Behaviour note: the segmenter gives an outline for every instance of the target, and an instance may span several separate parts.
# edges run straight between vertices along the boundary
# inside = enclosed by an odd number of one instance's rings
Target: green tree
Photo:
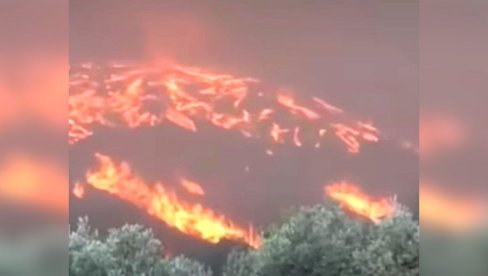
[[[153,270],[158,264],[160,262],[163,255],[163,247],[160,241],[154,237],[152,230],[146,229],[139,225],[124,225],[123,227],[109,230],[109,234],[105,243],[109,251],[109,255],[112,257],[113,263],[117,271],[121,275],[149,275],[146,273],[154,273]]]
[[[69,271],[71,276],[83,276],[87,275],[100,276],[108,276],[110,271],[113,267],[114,263],[109,253],[108,248],[105,243],[99,240],[99,236],[97,231],[91,229],[87,218],[80,218],[77,227],[76,231],[70,233],[69,240]]]
[[[325,203],[311,207],[302,207],[281,224],[273,227],[265,234],[263,246],[258,250],[244,250],[231,252],[223,269],[223,276],[374,276],[408,276],[419,275],[419,226],[408,211],[399,205],[393,217],[376,224],[359,217],[353,217],[334,204]],[[165,258],[161,242],[155,238],[151,230],[138,225],[126,225],[120,228],[110,230],[106,238],[102,238],[96,230],[92,230],[86,218],[79,221],[77,229],[70,234],[69,255],[70,275],[79,276],[213,276],[212,271],[197,261],[181,256],[170,260]]]
[[[400,206],[395,216],[378,224],[374,224],[368,221],[356,218],[352,218],[337,206],[332,204],[322,204],[312,207],[303,207],[285,222],[271,231],[260,249],[256,251],[236,252],[230,254],[224,270],[224,276],[300,276],[375,275],[403,275],[407,276],[419,274],[419,232],[418,223],[413,220],[410,213]]]
[[[258,263],[256,259],[258,254],[253,254],[249,252],[245,251],[240,251],[236,250],[229,253],[226,264],[222,270],[223,276],[252,276],[256,275],[256,270],[254,266]]]
[[[183,256],[178,256],[170,261],[168,267],[169,275],[172,276],[212,276],[212,271],[200,263],[196,261]]]
[[[120,228],[110,229],[107,236],[104,240],[96,230],[92,230],[88,222],[87,218],[80,219],[76,230],[70,233],[69,248],[69,270],[71,276],[212,276],[211,271],[206,269],[205,266],[195,261],[183,257],[179,257],[170,261],[164,258],[163,246],[159,240],[155,238],[152,231],[139,225],[125,225]]]

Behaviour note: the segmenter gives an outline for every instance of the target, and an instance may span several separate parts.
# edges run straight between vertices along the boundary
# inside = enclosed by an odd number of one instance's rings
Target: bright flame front
[[[367,218],[376,223],[377,223],[386,218],[393,216],[395,209],[395,205],[393,201],[385,198],[375,199],[366,194],[357,186],[351,183],[345,182],[339,182],[326,186],[324,189],[327,196],[340,203],[345,208],[354,213]]]
[[[101,154],[96,154],[99,165],[95,170],[89,171],[86,175],[86,182],[92,187],[109,193],[144,210],[151,215],[166,223],[168,225],[184,233],[204,240],[213,243],[217,243],[224,239],[233,240],[246,243],[253,248],[258,248],[261,243],[261,238],[254,231],[252,227],[247,228],[238,226],[223,215],[217,213],[199,204],[189,203],[178,197],[174,192],[169,190],[161,183],[157,183],[153,185],[148,184],[141,178],[133,174],[129,164],[124,162],[117,164],[109,157]]]

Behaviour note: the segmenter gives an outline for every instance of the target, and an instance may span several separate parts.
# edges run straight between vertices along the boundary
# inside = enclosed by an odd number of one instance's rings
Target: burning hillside
[[[263,91],[257,79],[249,77],[237,77],[230,74],[215,74],[202,69],[173,64],[143,67],[116,64],[101,66],[89,63],[73,67],[71,71],[69,109],[69,142],[73,144],[92,135],[97,126],[135,128],[142,126],[159,126],[166,123],[171,123],[191,132],[198,132],[198,125],[204,122],[222,129],[239,132],[245,137],[261,139],[274,143],[292,145],[298,147],[304,146],[321,147],[327,140],[327,136],[333,135],[344,143],[348,152],[359,153],[362,143],[373,143],[379,141],[379,130],[370,123],[352,120],[340,109],[319,98],[305,99],[295,98],[292,92],[279,89],[274,92]]]
[[[345,146],[347,153],[358,154],[363,143],[376,143],[381,138],[378,129],[371,123],[355,120],[343,110],[317,97],[306,99],[296,97],[291,91],[280,89],[265,91],[259,80],[249,77],[238,77],[231,74],[217,74],[202,69],[173,64],[141,66],[114,63],[102,66],[91,63],[72,66],[70,75],[69,120],[69,143],[73,145],[96,134],[99,127],[134,129],[142,127],[161,127],[165,124],[172,124],[191,133],[198,132],[201,125],[206,124],[225,130],[240,133],[243,137],[260,140],[267,145],[274,144],[296,147],[307,147],[318,150],[334,138]],[[115,162],[108,156],[97,154],[98,167],[87,172],[84,181],[74,184],[73,195],[83,199],[86,186],[108,193],[142,210],[183,233],[213,243],[226,239],[244,243],[253,248],[259,248],[261,239],[251,227],[242,227],[222,214],[198,203],[198,198],[206,195],[205,189],[198,183],[183,177],[179,179],[179,184],[191,199],[186,199],[162,183],[149,183],[140,176],[135,175],[127,162]],[[393,203],[385,199],[376,200],[366,195],[357,187],[351,184],[341,183],[325,187],[326,196],[338,202],[350,211],[376,222],[393,215],[394,208]],[[274,151],[268,148],[263,150],[269,155],[274,155]]]

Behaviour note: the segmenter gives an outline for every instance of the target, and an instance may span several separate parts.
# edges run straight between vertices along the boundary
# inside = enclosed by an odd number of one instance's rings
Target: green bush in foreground
[[[69,250],[69,268],[71,276],[211,276],[212,272],[206,269],[202,264],[184,257],[178,257],[171,260],[164,259],[164,249],[160,241],[154,237],[153,233],[150,229],[146,229],[139,225],[126,225],[120,228],[113,229],[109,230],[108,236],[103,240],[96,230],[91,230],[87,218],[80,219],[76,231],[70,233]]]
[[[394,217],[377,224],[358,218],[352,218],[335,205],[323,204],[312,207],[303,207],[282,224],[275,227],[267,233],[262,247],[258,250],[234,251],[229,254],[223,270],[223,276],[304,276],[351,275],[384,276],[397,275],[402,276],[419,275],[419,224],[413,220],[410,213],[400,208]],[[77,229],[70,234],[70,275],[83,276],[212,276],[212,272],[205,265],[182,256],[170,260],[165,258],[161,242],[153,237],[153,232],[138,225],[127,225],[117,229],[110,230],[107,237],[102,239],[96,231],[90,229],[87,219],[80,219]]]
[[[419,230],[418,223],[411,219],[411,214],[402,209],[398,210],[394,218],[385,220],[377,225],[361,219],[351,218],[336,206],[326,204],[313,207],[303,207],[285,223],[273,230],[269,234],[260,250],[256,251],[234,252],[229,255],[224,271],[224,276],[299,276],[308,275],[312,276],[361,275],[419,275]]]

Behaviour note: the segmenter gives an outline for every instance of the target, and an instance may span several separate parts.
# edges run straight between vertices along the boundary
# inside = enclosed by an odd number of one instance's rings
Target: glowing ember
[[[205,192],[203,188],[197,183],[184,178],[180,179],[180,181],[181,186],[188,192],[188,193],[201,196],[205,195]]]
[[[297,126],[294,130],[293,139],[294,143],[297,147],[301,147],[302,146],[302,142],[300,141],[299,134],[300,129]]]
[[[291,113],[298,115],[310,120],[315,120],[320,118],[320,115],[319,115],[314,111],[306,107],[298,105],[295,103],[295,99],[289,96],[284,95],[280,94],[282,95],[278,95],[277,99],[278,103],[287,108],[288,108]]]
[[[329,185],[324,188],[326,195],[338,202],[347,209],[352,212],[367,218],[376,223],[380,222],[383,219],[391,217],[394,214],[395,208],[394,202],[386,198],[374,199],[366,194],[358,187],[352,183],[344,182],[340,182]]]
[[[289,129],[284,129],[280,128],[278,124],[274,123],[271,128],[270,133],[270,135],[275,142],[282,143],[284,142],[283,138],[283,134],[289,132]]]
[[[77,198],[81,198],[80,199],[84,197],[85,191],[84,186],[79,183],[75,183],[73,190],[73,193]]]
[[[319,98],[314,97],[313,99],[320,107],[328,112],[328,113],[333,114],[338,114],[343,112],[343,110],[332,105]]]
[[[333,124],[333,128],[335,128],[335,133],[347,146],[348,151],[352,153],[358,153],[361,145],[360,143],[361,139],[370,142],[378,142],[378,131],[375,127],[370,124],[366,124],[364,123],[358,122],[356,127],[354,127],[342,124]]]
[[[379,141],[379,131],[371,124],[366,124],[347,119],[342,110],[319,98],[305,99],[297,99],[288,92],[278,91],[265,94],[256,87],[258,80],[251,78],[242,78],[227,74],[217,74],[194,68],[176,65],[137,67],[118,65],[97,66],[93,64],[84,64],[71,69],[69,107],[69,143],[73,144],[92,135],[96,126],[134,128],[142,126],[157,126],[167,122],[193,132],[198,130],[198,124],[205,122],[222,129],[240,132],[244,137],[261,139],[267,137],[269,142],[299,147],[303,146],[320,147],[326,133],[334,134],[346,145],[349,152],[358,153],[363,142],[372,143]]]
[[[149,214],[164,222],[168,225],[184,233],[212,243],[217,243],[223,239],[235,240],[245,243],[254,248],[258,248],[261,243],[260,237],[254,232],[252,226],[248,229],[240,227],[222,215],[215,212],[199,204],[188,203],[179,198],[175,193],[167,189],[162,183],[148,184],[141,178],[133,174],[130,167],[127,163],[123,162],[119,164],[114,163],[110,157],[99,154],[95,154],[100,166],[97,169],[90,171],[86,174],[86,182],[92,187],[111,194],[146,211]]]
[[[193,121],[189,118],[183,114],[179,112],[172,109],[168,109],[166,112],[166,118],[170,121],[181,127],[194,132],[197,131],[196,127]]]

